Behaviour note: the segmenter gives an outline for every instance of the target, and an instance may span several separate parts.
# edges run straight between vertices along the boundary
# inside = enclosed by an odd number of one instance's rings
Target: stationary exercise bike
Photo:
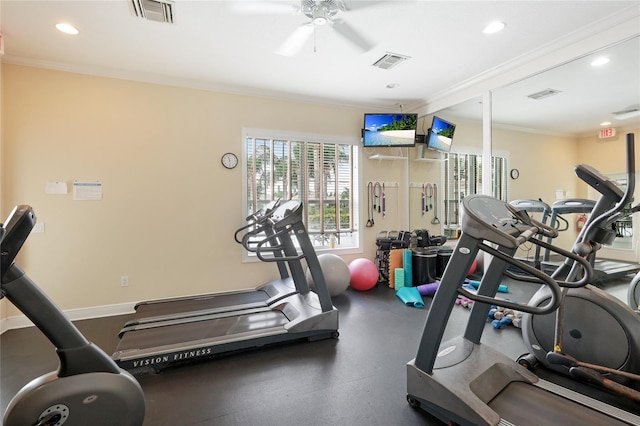
[[[56,348],[60,361],[58,370],[36,378],[22,388],[9,403],[3,418],[4,426],[51,426],[66,425],[93,426],[100,425],[137,426],[143,423],[145,411],[145,399],[139,383],[128,373],[118,367],[112,359],[97,346],[89,342],[61,311],[13,261],[37,221],[31,206],[21,205],[14,208],[6,222],[1,228],[0,239],[1,264],[0,297],[6,297],[32,321]]]
[[[560,307],[554,314],[532,316],[524,313],[522,321],[522,332],[524,341],[531,353],[517,360],[522,365],[530,368],[538,362],[550,369],[567,374],[575,378],[585,379],[615,390],[619,387],[608,379],[625,384],[637,378],[633,375],[640,373],[640,316],[619,299],[590,284],[578,287],[564,283]],[[591,215],[573,248],[573,252],[589,260],[603,244],[609,244],[616,235],[611,225],[621,217],[639,211],[639,206],[624,209],[632,200],[635,184],[634,134],[627,134],[627,188],[624,193],[614,187],[615,183],[589,166],[580,165],[576,167],[576,174],[602,194],[594,211],[600,206],[599,213]],[[584,272],[577,263],[567,259],[553,274],[552,278],[567,277],[566,281],[572,281]],[[549,302],[550,294],[544,286],[529,301],[529,306],[539,306]],[[606,377],[587,376],[582,367],[588,364],[596,371],[608,373]]]

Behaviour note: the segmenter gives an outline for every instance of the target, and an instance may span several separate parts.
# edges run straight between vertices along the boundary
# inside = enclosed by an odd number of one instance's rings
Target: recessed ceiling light
[[[598,67],[596,66],[601,66],[606,64],[611,60],[607,57],[599,57],[597,58],[591,62],[591,66]]]
[[[56,23],[56,28],[60,31],[67,34],[73,35],[77,35],[79,32],[75,27],[69,24],[65,23],[58,23],[57,25]]]
[[[611,122],[607,121],[600,123],[600,126],[606,126],[611,125]]]
[[[505,23],[497,21],[491,23],[484,28],[483,33],[488,34],[493,34],[499,32],[504,29],[506,25]]]

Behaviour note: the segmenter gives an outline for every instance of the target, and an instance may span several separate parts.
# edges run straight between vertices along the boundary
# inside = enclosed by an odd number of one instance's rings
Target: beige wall
[[[220,155],[230,150],[240,155],[242,127],[264,128],[344,136],[360,135],[364,110],[298,103],[164,86],[2,64],[3,184],[1,213],[4,219],[14,204],[31,204],[46,228],[43,234],[32,234],[18,262],[63,310],[123,304],[141,300],[241,288],[253,287],[278,275],[275,266],[258,263],[242,263],[242,250],[233,240],[233,231],[244,223],[241,208],[241,167],[229,171],[220,166]],[[494,149],[509,150],[509,166],[520,169],[521,178],[509,183],[510,198],[539,197],[551,200],[561,180],[570,194],[577,191],[572,169],[578,159],[576,141],[494,129]],[[387,216],[375,215],[375,227],[364,228],[364,253],[345,255],[347,261],[357,257],[375,258],[375,238],[381,231],[407,228],[407,160],[369,160],[371,153],[398,155],[395,150],[362,151],[361,213],[362,226],[366,221],[366,183],[372,181],[398,183],[387,188]],[[71,195],[46,195],[44,189],[47,181],[64,181],[70,186],[74,180],[100,181],[103,185],[103,201],[73,201]],[[480,145],[481,131],[461,126],[455,137],[458,147]],[[0,319],[20,314],[10,305],[3,301]],[[120,288],[121,275],[129,275],[130,287]],[[549,174],[550,169],[561,171],[561,176]],[[543,153],[554,152],[553,159]]]
[[[633,129],[628,129],[618,128],[614,138],[600,139],[596,135],[589,137],[580,138],[579,145],[578,159],[579,163],[583,163],[591,165],[600,171],[607,174],[614,174],[625,173],[625,142],[627,133],[635,133],[635,159],[637,168],[640,168],[640,150],[637,148],[640,143],[640,127]],[[583,184],[580,189],[582,196],[586,196],[587,187]]]
[[[243,224],[241,208],[241,168],[226,171],[220,164],[220,157],[225,151],[241,152],[241,127],[253,127],[352,136],[360,133],[364,111],[230,95],[103,78],[4,64],[3,77],[6,170],[7,188],[3,194],[6,217],[10,206],[21,203],[33,205],[40,222],[45,223],[45,233],[31,235],[20,259],[21,266],[64,309],[109,305],[147,299],[255,286],[277,275],[273,265],[241,263],[241,248],[233,240],[233,230]],[[100,181],[103,185],[103,201],[73,201],[71,195],[45,195],[44,188],[47,181],[65,181],[70,185],[75,180]],[[379,166],[385,173],[380,179],[399,181],[392,168]],[[378,166],[373,163],[364,174],[364,179],[373,179]],[[120,288],[121,275],[130,276],[130,288]],[[386,221],[395,228],[394,211],[389,210]],[[372,258],[376,248],[368,244],[365,256]],[[10,308],[3,312],[4,317],[17,314]],[[377,229],[366,230],[372,236]],[[376,236],[367,237],[369,244]]]

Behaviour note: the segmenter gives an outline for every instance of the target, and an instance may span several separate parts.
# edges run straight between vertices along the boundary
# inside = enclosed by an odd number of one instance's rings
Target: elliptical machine
[[[590,284],[578,287],[564,282],[559,310],[554,314],[538,315],[523,314],[522,325],[523,340],[531,352],[517,360],[521,365],[530,368],[538,362],[550,369],[581,379],[587,379],[603,385],[611,384],[593,376],[588,379],[577,366],[589,364],[597,371],[610,373],[609,378],[617,382],[628,383],[632,373],[640,374],[640,316],[617,298]],[[602,194],[594,210],[600,213],[591,215],[571,251],[589,260],[602,245],[610,243],[615,237],[611,224],[623,216],[640,210],[639,204],[630,209],[623,208],[632,201],[635,184],[634,134],[627,134],[627,188],[622,196],[618,196],[622,191],[614,187],[615,183],[591,167],[583,165],[576,166],[576,174]],[[582,268],[575,262],[568,259],[553,273],[552,278],[567,277],[566,281],[573,281],[583,273]],[[548,302],[551,294],[543,286],[529,301],[529,306],[541,306]],[[507,272],[506,276],[527,281],[523,276],[515,276]]]
[[[4,225],[0,234],[1,270],[0,297],[6,297],[32,321],[56,348],[60,361],[58,370],[36,378],[22,388],[9,403],[3,417],[3,425],[8,426],[101,425],[137,426],[142,425],[145,413],[145,401],[143,392],[138,382],[129,373],[120,369],[112,359],[97,346],[89,342],[62,312],[13,261],[37,221],[31,206],[21,205],[15,207]]]

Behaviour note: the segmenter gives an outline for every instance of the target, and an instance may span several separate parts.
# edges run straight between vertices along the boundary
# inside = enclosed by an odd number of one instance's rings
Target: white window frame
[[[279,140],[290,140],[317,143],[351,145],[355,147],[353,153],[355,157],[352,166],[353,192],[352,196],[353,207],[352,216],[354,232],[354,246],[343,247],[339,245],[334,248],[323,246],[313,246],[318,253],[329,252],[337,254],[354,254],[363,252],[363,215],[361,207],[360,186],[362,179],[362,148],[359,138],[342,136],[306,133],[299,132],[257,128],[242,128],[242,145],[242,211],[244,216],[248,216],[248,202],[246,196],[249,182],[248,178],[247,149],[247,138]],[[254,253],[243,250],[243,262],[251,262],[258,261]]]
[[[450,167],[449,154],[445,154],[445,166],[441,168],[442,173],[443,197],[443,202],[444,206],[443,213],[444,218],[443,225],[444,234],[449,238],[454,238],[456,234],[457,230],[460,226],[460,216],[457,223],[450,223],[449,220],[447,204],[448,200],[447,186],[447,171]],[[501,179],[503,183],[503,195],[508,198],[508,172],[509,156],[507,151],[492,151],[491,158],[500,158],[504,160],[505,167],[504,167]],[[452,150],[450,154],[461,155],[471,155],[483,157],[482,150],[471,148],[458,147],[457,149]],[[482,194],[482,185],[476,185],[477,189],[476,194]],[[462,200],[458,196],[458,200],[453,200],[458,203]],[[465,195],[471,195],[471,193],[467,193]],[[477,177],[483,177],[475,175]]]

